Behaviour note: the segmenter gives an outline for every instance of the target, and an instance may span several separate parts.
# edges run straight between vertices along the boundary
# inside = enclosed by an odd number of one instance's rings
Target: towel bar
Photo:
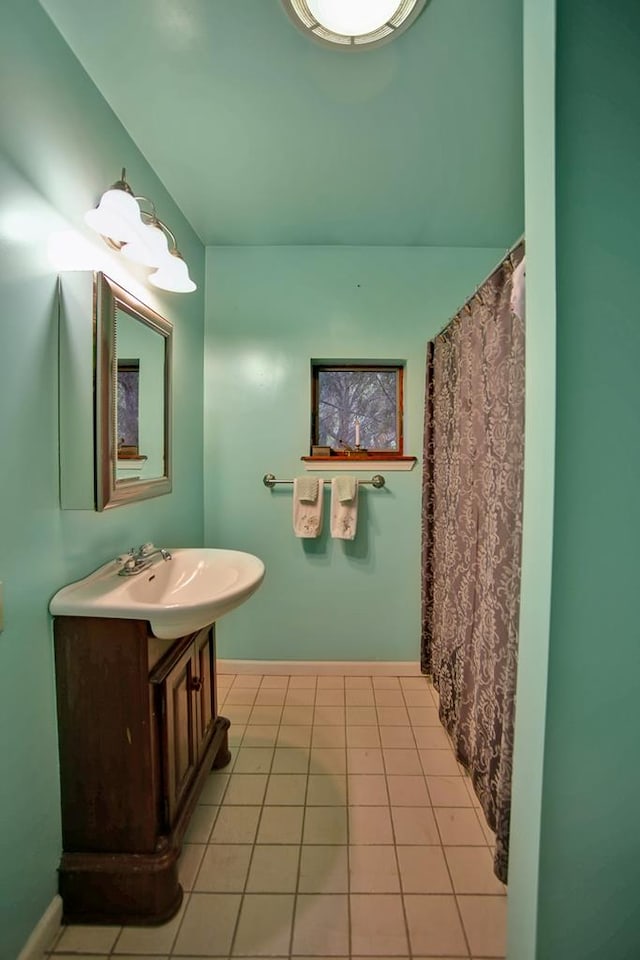
[[[277,479],[273,474],[269,473],[264,475],[263,480],[263,484],[269,488],[273,488],[277,484],[293,484],[293,479]],[[369,484],[378,489],[384,487],[386,482],[384,477],[380,474],[375,474],[370,480],[357,480],[358,485]]]

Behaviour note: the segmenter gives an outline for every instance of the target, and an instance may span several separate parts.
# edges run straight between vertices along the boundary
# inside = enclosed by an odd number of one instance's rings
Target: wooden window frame
[[[376,362],[333,363],[311,361],[311,447],[318,445],[319,408],[319,374],[323,372],[343,371],[356,373],[361,372],[388,372],[393,371],[396,375],[396,420],[397,450],[384,450],[368,449],[365,456],[378,460],[402,460],[407,459],[404,454],[404,364],[396,362],[392,363]],[[332,448],[331,458],[341,457],[345,458],[352,455],[344,450]]]

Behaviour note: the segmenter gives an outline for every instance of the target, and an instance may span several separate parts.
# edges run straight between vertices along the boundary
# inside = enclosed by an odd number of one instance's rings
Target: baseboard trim
[[[51,949],[61,929],[63,906],[62,898],[56,894],[33,930],[19,955],[17,960],[43,960],[44,955]]]
[[[398,676],[417,677],[422,676],[419,661],[327,661],[275,660],[217,659],[217,669],[220,674],[304,675],[385,676]]]

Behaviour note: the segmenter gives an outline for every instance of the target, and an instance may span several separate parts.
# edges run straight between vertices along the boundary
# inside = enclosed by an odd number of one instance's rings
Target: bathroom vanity
[[[148,621],[76,616],[55,616],[54,625],[61,787],[63,851],[59,872],[59,888],[64,904],[64,920],[73,923],[158,924],[166,921],[178,910],[183,896],[176,871],[182,840],[200,791],[212,767],[222,767],[230,761],[227,734],[230,721],[217,715],[215,637],[213,625],[178,639],[162,640],[151,634]]]

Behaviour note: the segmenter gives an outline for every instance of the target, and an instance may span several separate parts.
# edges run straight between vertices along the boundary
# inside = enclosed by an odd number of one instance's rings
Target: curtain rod
[[[525,240],[524,232],[505,253],[500,260],[480,283],[476,285],[473,293],[467,297],[460,307],[455,312],[430,340],[434,339],[445,331],[458,315],[473,299],[477,294],[481,287],[483,287],[500,268],[506,260]]]

